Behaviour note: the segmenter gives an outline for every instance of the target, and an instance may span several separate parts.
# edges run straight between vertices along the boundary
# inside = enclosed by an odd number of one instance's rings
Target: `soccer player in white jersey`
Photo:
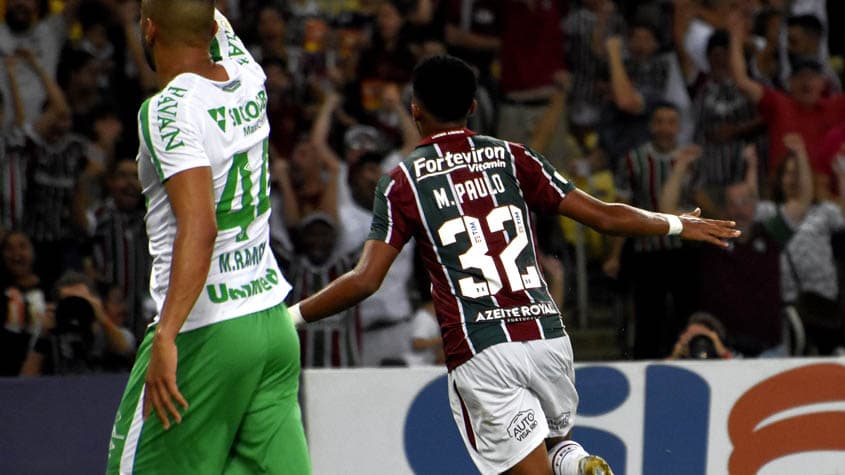
[[[137,162],[148,209],[146,220],[153,263],[150,287],[159,313],[143,340],[116,417],[109,450],[108,473],[205,474],[311,473],[297,397],[300,367],[298,338],[282,301],[291,288],[277,267],[269,248],[268,137],[264,75],[224,17],[215,11],[213,0],[143,0],[141,23],[146,55],[163,88],[143,104],[139,113],[140,149]]]
[[[540,475],[613,475],[607,463],[568,438],[576,417],[578,398],[574,385],[573,353],[559,310],[555,305],[540,272],[530,211],[563,214],[607,233],[626,235],[674,234],[723,246],[726,240],[740,235],[733,223],[700,219],[697,213],[680,216],[653,213],[621,204],[606,204],[578,190],[538,154],[523,145],[479,135],[466,128],[467,117],[475,108],[476,77],[468,65],[451,56],[434,56],[423,61],[414,71],[412,112],[423,139],[414,152],[378,182],[371,231],[356,268],[289,310],[298,324],[318,320],[356,303],[377,290],[400,250],[411,237],[415,238],[432,282],[432,298],[442,334],[449,377],[449,395],[453,416],[469,453],[481,474]]]

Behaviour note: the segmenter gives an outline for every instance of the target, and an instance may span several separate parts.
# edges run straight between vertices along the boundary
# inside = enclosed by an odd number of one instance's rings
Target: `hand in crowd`
[[[747,23],[745,18],[740,11],[735,10],[730,13],[727,20],[727,28],[731,36],[737,38],[744,43],[747,35]]]
[[[553,77],[554,85],[559,89],[563,91],[568,91],[571,89],[573,81],[572,75],[569,71],[565,70],[559,70],[554,73]]]
[[[758,166],[759,159],[756,146],[753,144],[749,144],[744,147],[742,151],[742,158],[746,164],[746,168],[756,170]]]
[[[791,133],[784,135],[783,140],[784,144],[789,151],[797,155],[806,155],[806,151],[805,144],[802,138],[799,134],[795,133]]]
[[[689,145],[678,150],[675,154],[675,166],[680,167],[685,171],[689,169],[702,154],[702,149],[697,145]]]
[[[621,261],[619,257],[614,255],[610,255],[602,264],[602,269],[603,273],[612,279],[618,279],[621,267]]]
[[[394,83],[387,83],[382,89],[382,102],[385,108],[393,110],[403,107],[400,90],[398,85]]]
[[[606,38],[605,42],[606,48],[608,52],[619,52],[623,51],[624,41],[622,37],[618,35],[613,35]]]
[[[668,359],[681,359],[690,357],[689,350],[689,344],[692,339],[697,336],[702,335],[708,338],[713,342],[716,352],[719,357],[724,358],[730,354],[716,332],[699,323],[693,323],[687,327],[685,331],[680,336],[674,346],[673,351]]]

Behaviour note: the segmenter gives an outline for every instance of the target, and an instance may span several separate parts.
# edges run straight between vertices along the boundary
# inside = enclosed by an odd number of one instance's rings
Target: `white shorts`
[[[450,372],[448,377],[450,405],[456,424],[474,463],[482,474],[498,474],[508,470],[525,457],[547,438],[567,436],[573,425],[579,400],[574,384],[573,354],[569,336],[546,340],[503,343],[487,348]]]

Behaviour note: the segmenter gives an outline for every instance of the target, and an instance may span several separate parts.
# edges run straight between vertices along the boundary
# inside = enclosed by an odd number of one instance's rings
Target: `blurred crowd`
[[[375,184],[421,140],[408,111],[410,73],[420,58],[449,52],[475,67],[479,80],[478,105],[469,125],[473,130],[530,145],[583,190],[603,200],[626,202],[649,210],[682,213],[700,209],[704,216],[734,220],[744,235],[725,248],[689,245],[674,237],[608,238],[557,216],[536,216],[543,271],[569,327],[577,327],[579,286],[589,286],[589,309],[609,309],[621,356],[632,359],[781,356],[845,352],[845,320],[839,276],[845,256],[845,98],[842,94],[844,40],[834,21],[845,11],[843,2],[819,0],[218,0],[218,4],[267,73],[273,252],[294,287],[288,303],[300,301],[352,267],[368,235]],[[138,0],[0,0],[0,125],[0,376],[126,371],[155,311],[147,290],[150,265],[144,221],[144,203],[137,175],[137,111],[142,101],[160,87],[145,60],[139,29]],[[443,359],[426,275],[412,243],[401,253],[380,291],[356,308],[300,330],[303,366],[322,367],[437,364]]]

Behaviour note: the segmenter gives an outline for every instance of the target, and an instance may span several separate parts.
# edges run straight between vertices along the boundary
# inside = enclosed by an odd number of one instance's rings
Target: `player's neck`
[[[224,68],[214,63],[211,59],[207,49],[189,46],[176,46],[158,51],[155,57],[160,88],[164,87],[177,76],[184,73],[193,73],[214,81],[225,81],[229,79],[228,74]]]
[[[422,138],[429,137],[437,134],[466,128],[466,122],[453,122],[447,123],[433,122],[431,123],[419,122],[419,130]]]

